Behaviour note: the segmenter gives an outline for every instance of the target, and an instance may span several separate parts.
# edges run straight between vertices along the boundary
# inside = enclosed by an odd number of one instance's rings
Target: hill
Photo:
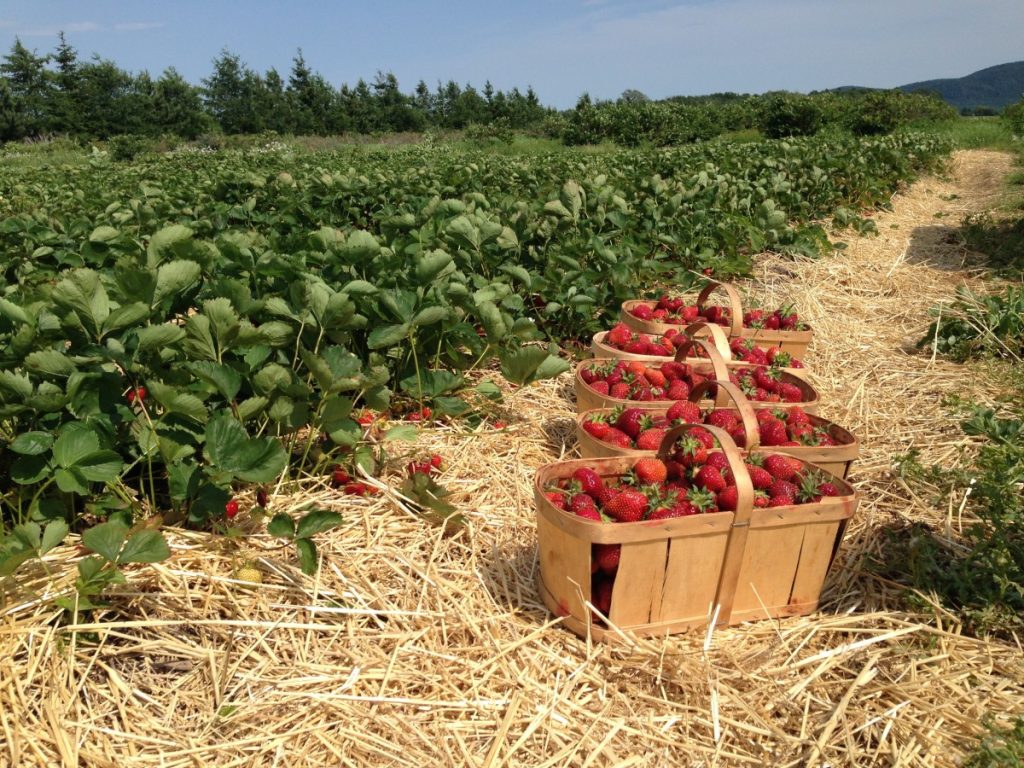
[[[1024,95],[1024,60],[989,67],[960,78],[935,79],[898,86],[902,90],[908,92],[923,90],[937,92],[945,100],[959,109],[985,106],[1000,109],[1021,99]]]

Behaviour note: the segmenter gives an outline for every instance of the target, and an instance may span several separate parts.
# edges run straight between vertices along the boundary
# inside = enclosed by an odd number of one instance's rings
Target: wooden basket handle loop
[[[719,381],[715,382],[704,382],[691,390],[689,398],[691,402],[697,403],[713,384],[717,385],[718,394],[724,392],[737,407],[745,433],[745,450],[752,450],[758,448],[760,439],[759,424],[755,409],[739,387],[729,381]]]
[[[730,338],[740,336],[743,328],[743,312],[741,300],[739,294],[731,284],[711,280],[703,289],[698,296],[697,303],[698,308],[702,311],[707,298],[719,288],[725,292],[729,300],[730,316],[729,334]]]

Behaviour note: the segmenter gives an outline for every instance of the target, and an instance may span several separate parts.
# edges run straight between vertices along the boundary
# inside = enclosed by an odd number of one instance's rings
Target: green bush
[[[809,97],[796,94],[781,93],[768,96],[762,106],[760,118],[760,128],[768,138],[781,138],[793,136],[806,136],[816,134],[823,124],[823,114],[818,104]]]
[[[134,134],[124,134],[110,138],[108,145],[111,158],[116,161],[131,161],[140,155],[153,150],[154,141],[146,137]]]
[[[1007,107],[1003,111],[1002,115],[1004,120],[1008,123],[1011,130],[1017,136],[1024,137],[1024,98],[1021,101]]]

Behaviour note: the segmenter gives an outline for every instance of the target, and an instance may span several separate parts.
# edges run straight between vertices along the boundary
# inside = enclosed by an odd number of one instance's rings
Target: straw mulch
[[[891,473],[893,456],[918,447],[924,461],[956,462],[963,438],[940,401],[954,391],[990,400],[999,392],[965,368],[903,349],[927,325],[929,309],[969,278],[964,253],[949,232],[966,212],[986,209],[1010,162],[1004,155],[975,151],[956,154],[946,179],[928,178],[893,198],[893,210],[876,215],[879,237],[838,236],[849,248],[817,262],[764,257],[748,290],[768,305],[792,298],[817,331],[808,363],[822,392],[823,414],[857,431],[864,448],[853,477],[864,499],[826,589],[822,611],[814,616],[614,645],[589,645],[559,626],[538,601],[531,479],[537,466],[574,451],[569,377],[511,394],[505,404],[511,425],[505,432],[430,429],[410,451],[443,453],[449,464],[442,480],[469,521],[465,531],[448,539],[385,498],[345,498],[321,484],[271,500],[275,511],[313,502],[344,513],[345,527],[319,537],[324,566],[316,579],[302,578],[290,553],[262,534],[232,540],[169,531],[174,556],[166,563],[135,569],[96,624],[63,626],[47,599],[69,588],[78,551],[68,546],[47,558],[45,570],[26,568],[0,598],[0,764],[14,766],[576,765],[581,766],[953,766],[980,736],[983,716],[1024,711],[1024,669],[1019,645],[964,637],[954,617],[938,609],[912,612],[901,588],[874,574],[874,563],[886,559],[887,533],[918,519],[956,529],[964,522],[956,500],[940,508],[914,494]],[[256,558],[266,584],[253,590],[232,579],[238,564]]]

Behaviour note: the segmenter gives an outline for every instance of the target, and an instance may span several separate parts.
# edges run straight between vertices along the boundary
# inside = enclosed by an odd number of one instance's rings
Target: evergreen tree
[[[22,117],[21,111],[7,79],[0,77],[0,141],[10,141],[20,138],[25,135],[23,125],[21,121]]]
[[[164,71],[154,87],[153,100],[154,125],[158,133],[167,133],[190,139],[195,138],[212,127],[212,120],[203,110],[202,100],[198,89],[191,85],[172,67]]]
[[[282,78],[275,68],[271,68],[266,72],[261,81],[262,87],[258,92],[257,107],[258,111],[262,118],[265,129],[274,131],[280,134],[284,134],[293,130],[291,108]]]
[[[45,67],[48,58],[38,56],[23,45],[17,36],[10,52],[5,56],[0,66],[0,74],[6,78],[13,98],[13,104],[18,113],[18,122],[22,136],[36,136],[47,129],[48,108],[50,84]]]
[[[220,126],[222,131],[227,134],[258,133],[262,128],[262,119],[257,110],[262,83],[257,75],[240,61],[239,56],[225,49],[213,63],[214,70],[209,77],[203,79],[205,107]]]
[[[50,115],[48,121],[52,130],[74,135],[86,133],[86,126],[82,124],[81,81],[77,52],[68,42],[63,32],[59,32],[57,48],[51,59],[56,66],[56,71],[53,78],[57,89],[51,95]]]

